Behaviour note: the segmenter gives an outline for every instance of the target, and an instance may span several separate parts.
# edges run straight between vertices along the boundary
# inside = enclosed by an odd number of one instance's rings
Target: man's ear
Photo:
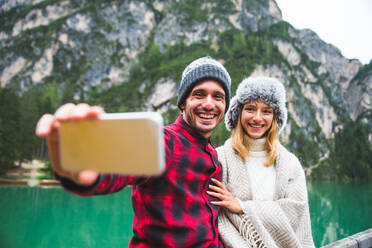
[[[185,103],[182,103],[182,105],[181,103],[179,107],[181,110],[182,113],[185,109]]]

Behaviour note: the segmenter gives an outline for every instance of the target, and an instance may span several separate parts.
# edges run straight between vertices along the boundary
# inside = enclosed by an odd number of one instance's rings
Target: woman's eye
[[[267,114],[272,114],[272,110],[265,110],[264,113]]]

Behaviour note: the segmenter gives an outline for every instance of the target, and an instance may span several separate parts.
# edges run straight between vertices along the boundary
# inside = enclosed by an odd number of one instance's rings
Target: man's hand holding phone
[[[85,186],[92,185],[96,180],[99,173],[145,176],[153,176],[161,174],[165,168],[165,156],[163,134],[163,120],[161,114],[154,112],[135,112],[106,114],[100,106],[90,106],[86,104],[76,104],[68,103],[59,108],[54,115],[46,114],[39,120],[36,129],[36,135],[41,138],[47,138],[49,156],[55,172],[58,176],[68,178],[77,184]]]
[[[68,171],[63,168],[61,164],[61,158],[59,146],[60,145],[59,134],[59,130],[61,123],[68,121],[80,121],[86,119],[96,119],[106,112],[99,106],[90,106],[84,103],[78,104],[67,103],[59,108],[54,115],[50,114],[46,114],[41,117],[36,127],[36,135],[41,138],[47,138],[48,149],[48,153],[54,170],[57,175],[68,178],[75,182],[77,184],[85,186],[89,186],[95,182],[98,176],[98,172],[91,170],[86,170],[75,172]]]

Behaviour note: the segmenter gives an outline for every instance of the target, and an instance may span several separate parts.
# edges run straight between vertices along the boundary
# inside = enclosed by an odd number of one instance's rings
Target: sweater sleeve
[[[308,204],[306,184],[305,176],[301,166],[296,158],[295,174],[293,172],[293,176],[289,177],[284,190],[284,196],[278,200],[270,201],[259,201],[253,200],[241,201],[244,214],[242,216],[241,221],[246,222],[246,224],[240,223],[240,232],[244,234],[244,227],[249,224],[248,220],[251,222],[264,241],[265,239],[267,243],[273,242],[279,247],[314,247],[312,236]]]
[[[119,191],[128,185],[137,185],[146,182],[150,177],[143,177],[127,176],[112,174],[100,174],[97,179],[92,185],[88,186],[82,186],[75,183],[71,180],[67,178],[60,177],[55,173],[55,177],[60,181],[62,186],[68,191],[74,194],[81,196],[87,196],[107,194],[114,193]]]

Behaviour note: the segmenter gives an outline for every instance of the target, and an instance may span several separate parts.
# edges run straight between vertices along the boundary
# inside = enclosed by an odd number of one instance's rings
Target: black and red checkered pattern
[[[205,193],[212,178],[221,179],[221,171],[216,152],[210,141],[202,137],[189,127],[180,115],[173,125],[164,127],[164,137],[166,156],[166,171],[159,177],[139,177],[116,175],[101,175],[93,187],[80,187],[65,179],[60,178],[64,187],[76,194],[83,195],[106,194],[116,192],[128,185],[133,185],[132,192],[132,204],[134,212],[133,227],[134,235],[128,247],[224,247],[219,239],[217,227],[217,218],[219,207],[213,205],[209,202],[214,199]]]

